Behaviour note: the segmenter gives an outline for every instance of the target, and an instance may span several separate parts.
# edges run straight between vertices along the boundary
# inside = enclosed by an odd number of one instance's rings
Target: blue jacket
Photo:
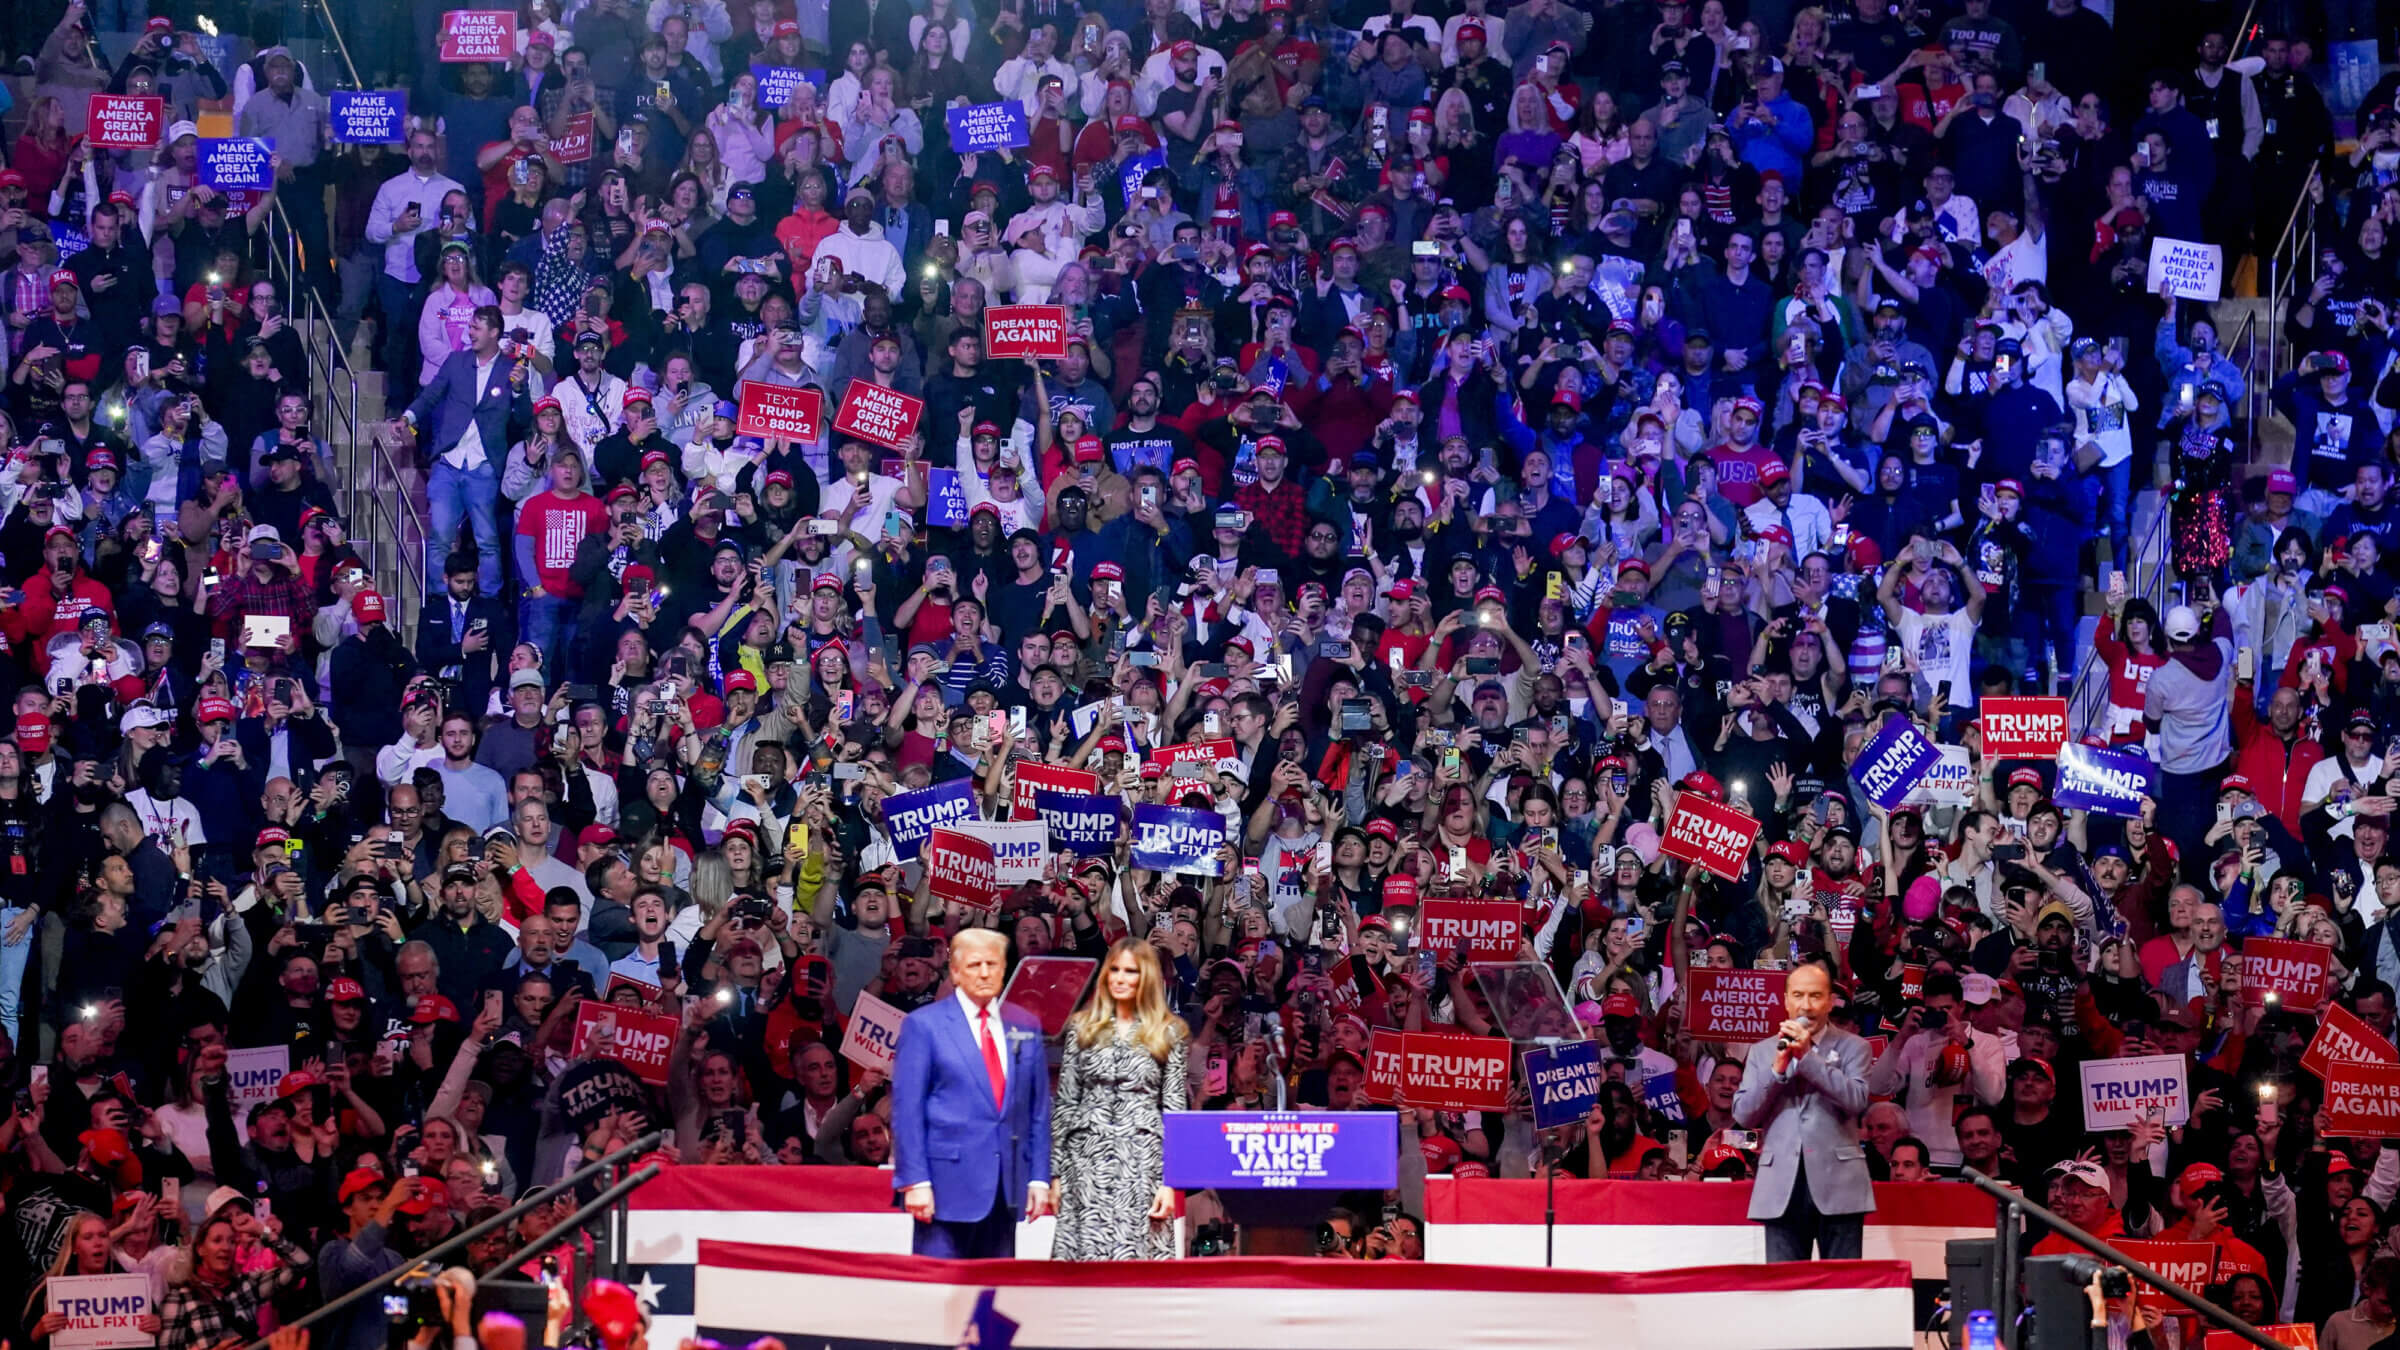
[[[1728,118],[1727,125],[1738,160],[1760,173],[1779,170],[1789,188],[1796,192],[1803,176],[1804,156],[1809,153],[1814,137],[1813,122],[1806,108],[1787,93],[1760,106],[1775,119],[1773,125],[1754,117]]]
[[[970,1223],[988,1216],[997,1202],[1021,1218],[1029,1184],[1051,1181],[1051,1092],[1040,1027],[1031,1016],[994,1002],[994,1021],[1004,1037],[1008,1068],[1005,1101],[996,1104],[977,1032],[954,995],[909,1013],[899,1035],[892,1077],[893,1187],[900,1192],[920,1183],[931,1183],[937,1220]]]
[[[476,358],[471,348],[452,353],[406,411],[418,426],[426,460],[435,459],[457,446],[471,424],[479,428],[486,458],[496,476],[511,447],[511,424],[528,425],[531,420],[531,399],[528,387],[509,378],[516,361],[504,355],[495,355],[489,386],[479,391],[475,388]]]

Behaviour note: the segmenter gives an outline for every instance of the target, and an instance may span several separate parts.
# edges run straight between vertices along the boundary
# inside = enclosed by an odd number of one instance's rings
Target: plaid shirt
[[[217,1292],[195,1279],[170,1289],[159,1308],[161,1327],[157,1340],[158,1350],[202,1350],[230,1337],[246,1343],[259,1337],[258,1312],[278,1293],[298,1282],[300,1271],[312,1263],[308,1252],[279,1236],[262,1235],[266,1246],[280,1259],[274,1266],[240,1275],[229,1287]]]
[[[1255,516],[1255,522],[1284,554],[1295,557],[1301,555],[1307,520],[1307,491],[1287,477],[1272,491],[1259,481],[1237,487],[1233,497],[1236,505]]]
[[[247,567],[221,583],[210,600],[209,615],[221,623],[236,625],[244,618],[258,616],[283,616],[298,619],[315,614],[309,586],[292,570],[276,567],[276,580],[261,583],[255,579],[252,569]],[[295,633],[302,630],[295,622]]]

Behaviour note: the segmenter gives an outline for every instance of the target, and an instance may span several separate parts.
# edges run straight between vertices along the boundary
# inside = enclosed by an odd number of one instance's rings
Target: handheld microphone
[[[1792,1037],[1786,1033],[1778,1036],[1778,1045],[1779,1049],[1788,1051],[1794,1044]],[[1805,1025],[1810,1025],[1809,1019],[1805,1018],[1798,1019]]]

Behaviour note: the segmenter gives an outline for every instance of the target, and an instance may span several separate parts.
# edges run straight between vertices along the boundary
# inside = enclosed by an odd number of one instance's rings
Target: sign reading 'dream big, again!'
[[[87,101],[88,142],[97,149],[148,149],[158,146],[163,122],[164,99],[156,96],[92,93]]]
[[[1988,697],[1981,703],[1980,724],[1983,754],[1987,760],[2012,759],[2056,759],[2068,733],[2067,699],[2061,697]]]
[[[448,64],[480,61],[505,63],[514,60],[517,17],[514,11],[488,11],[456,10],[443,15],[439,60]]]
[[[2325,1134],[2333,1138],[2400,1138],[2400,1065],[2351,1061],[2331,1063],[2324,1074],[2326,1123]]]
[[[1661,846],[1662,853],[1693,863],[1726,880],[1738,880],[1745,870],[1747,857],[1760,827],[1757,821],[1727,805],[1705,799],[1696,793],[1686,791],[1677,797],[1675,812]]]
[[[1030,357],[1041,359],[1059,359],[1065,357],[1067,344],[1065,308],[1054,305],[1013,305],[988,307],[985,312],[987,353],[993,358]]]
[[[896,390],[883,387],[865,379],[855,379],[848,386],[833,428],[837,433],[896,449],[902,447],[914,432],[924,407],[922,400]]]
[[[1397,1184],[1398,1156],[1397,1115],[1381,1112],[1211,1112],[1171,1111],[1164,1115],[1165,1184],[1184,1190],[1213,1189],[1389,1189]]]
[[[1523,1056],[1535,1127],[1546,1130],[1584,1121],[1598,1096],[1603,1075],[1598,1060],[1598,1043],[1590,1041],[1568,1041],[1554,1046],[1529,1048]]]
[[[1688,973],[1689,1001],[1685,1028],[1693,1038],[1748,1045],[1772,1035],[1784,1019],[1784,987],[1787,972],[1751,969],[1710,970],[1695,968]]]
[[[766,438],[781,437],[791,441],[813,443],[821,435],[823,392],[818,389],[776,385],[750,379],[740,383],[736,434]]]

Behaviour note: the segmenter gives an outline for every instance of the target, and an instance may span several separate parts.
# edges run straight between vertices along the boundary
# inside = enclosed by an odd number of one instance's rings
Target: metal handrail
[[[414,1258],[348,1291],[285,1325],[284,1330],[306,1328],[385,1290],[421,1266],[432,1262],[521,1217],[536,1206],[550,1202],[549,1194],[529,1199],[520,1198],[515,1204],[463,1230]],[[667,1138],[667,1131],[656,1131],[590,1163],[544,1188],[547,1193],[577,1186],[626,1160],[654,1150]],[[265,1350],[272,1336],[264,1336],[245,1346],[243,1350]],[[655,1166],[645,1170],[655,1174]]]
[[[516,1270],[524,1263],[548,1248],[572,1237],[584,1227],[619,1203],[633,1190],[659,1175],[662,1169],[654,1163],[625,1177],[537,1238],[497,1262],[478,1278],[483,1281]]]
[[[2129,598],[2144,598],[2156,608],[2164,592],[2170,552],[2167,541],[2161,537],[2167,529],[2171,514],[2171,507],[2163,497],[2141,541],[2133,549],[2129,562],[2140,559],[2145,549],[2155,548],[2155,560],[2146,581],[2129,566],[2120,567],[2135,578],[2128,586]],[[2099,654],[2095,644],[2085,655],[2067,696],[2071,716],[2090,696],[2086,686],[2098,667]],[[2091,717],[2084,718],[2084,730],[2089,730]]]
[[[2284,374],[2288,353],[2282,340],[2282,326],[2290,297],[2296,292],[2304,272],[2309,285],[2313,285],[2319,265],[2315,247],[2316,222],[2312,198],[2322,176],[2322,164],[2312,164],[2286,224],[2268,258],[2269,277],[2266,334],[2266,359],[2262,368],[2254,368],[2251,380],[2253,388],[2270,385]]]
[[[400,632],[412,631],[426,589],[422,546],[426,524],[383,446],[378,430],[358,416],[359,381],[323,298],[305,276],[305,250],[280,199],[275,199],[270,220],[269,269],[291,300],[291,317],[305,325],[302,345],[308,360],[312,422],[330,443],[338,445],[342,515],[352,523],[353,542],[396,608]]]
[[[349,88],[362,91],[366,87],[351,56],[338,24],[333,14],[330,0],[316,0],[315,7],[323,17],[327,32],[331,35],[335,49],[344,64],[350,80]],[[303,9],[308,7],[304,0]]]
[[[2286,1350],[2279,1343],[2205,1297],[2193,1293],[2096,1236],[2076,1226],[2014,1188],[1997,1181],[1970,1166],[1962,1171],[1966,1179],[1999,1201],[1996,1223],[1997,1253],[2004,1275],[2014,1270],[2017,1234],[2011,1231],[2015,1220],[2028,1212],[2050,1227],[2053,1231],[2116,1266],[2188,1308],[2201,1317],[2262,1350]],[[2014,1318],[2008,1308],[1993,1309],[2008,1332],[2008,1344],[2015,1344]],[[2012,1286],[2005,1301],[2014,1302],[2017,1292]],[[2013,1286],[2014,1280],[2004,1279],[2004,1285]]]

